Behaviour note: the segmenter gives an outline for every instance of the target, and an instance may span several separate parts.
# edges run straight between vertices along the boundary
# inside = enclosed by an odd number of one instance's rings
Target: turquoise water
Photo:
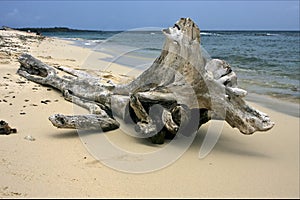
[[[201,34],[201,45],[212,58],[219,58],[227,61],[238,75],[238,83],[240,87],[245,89],[251,93],[267,95],[299,102],[300,98],[300,31],[203,31]],[[145,31],[115,32],[102,31],[96,32],[82,32],[78,33],[66,32],[62,33],[58,32],[42,33],[47,36],[53,36],[73,40],[78,45],[107,53],[116,56],[125,54],[129,55],[149,58],[153,60],[159,55],[165,38],[161,32],[156,30],[149,30]],[[130,66],[127,59],[120,59],[116,62]],[[138,64],[131,61],[131,65]],[[145,68],[150,65],[144,65]]]

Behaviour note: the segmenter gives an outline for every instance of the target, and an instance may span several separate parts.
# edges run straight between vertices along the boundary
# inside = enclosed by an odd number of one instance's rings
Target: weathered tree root
[[[121,84],[101,83],[101,77],[95,77],[85,72],[64,67],[52,67],[45,64],[28,54],[24,54],[19,58],[20,66],[17,74],[37,83],[54,87],[64,94],[65,99],[83,107],[89,110],[91,114],[85,115],[66,116],[59,114],[54,115],[49,118],[53,125],[59,128],[96,129],[107,131],[119,128],[119,123],[114,119],[115,115],[128,122],[136,124],[136,131],[140,134],[150,138],[153,143],[163,144],[165,138],[172,138],[179,132],[188,135],[195,131],[203,124],[212,119],[226,120],[232,127],[236,127],[244,134],[251,134],[257,131],[267,131],[274,126],[267,115],[249,107],[242,98],[248,93],[244,90],[237,88],[237,79],[236,75],[225,61],[214,59],[210,60],[202,56],[200,45],[200,31],[196,24],[189,18],[181,18],[174,27],[163,30],[166,40],[161,54],[147,70],[129,84]],[[58,76],[56,70],[64,71],[72,76]]]
[[[97,115],[93,114],[83,115],[74,115],[70,116],[58,114],[49,117],[49,119],[52,123],[55,126],[59,128],[67,128],[85,130],[99,130],[106,131],[113,130],[119,128],[120,124],[115,120],[105,115]]]

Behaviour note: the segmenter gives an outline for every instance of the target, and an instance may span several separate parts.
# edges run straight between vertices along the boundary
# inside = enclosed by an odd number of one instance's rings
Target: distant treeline
[[[14,28],[17,30],[24,31],[28,32],[28,31],[37,33],[48,32],[100,32],[102,31],[92,30],[86,30],[72,29],[65,27],[60,27],[44,28],[34,28],[26,27],[24,28]]]

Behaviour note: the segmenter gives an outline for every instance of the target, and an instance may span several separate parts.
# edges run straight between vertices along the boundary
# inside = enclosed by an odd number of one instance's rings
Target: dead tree
[[[61,91],[66,99],[89,110],[91,114],[85,115],[68,115],[56,114],[48,118],[57,128],[72,128],[90,130],[100,130],[107,131],[117,129],[120,125],[113,116],[117,116],[126,122],[135,124],[135,130],[144,137],[151,138],[153,143],[163,143],[165,138],[172,138],[179,132],[188,135],[194,132],[203,124],[212,119],[226,120],[230,126],[238,128],[242,134],[251,134],[257,131],[267,131],[274,126],[267,115],[247,105],[243,98],[247,92],[237,87],[237,78],[229,64],[222,60],[205,58],[202,54],[200,46],[200,31],[197,25],[189,18],[181,18],[174,26],[163,30],[166,40],[160,55],[147,70],[130,83],[124,84],[114,84],[110,82],[103,82],[103,77],[95,77],[82,71],[63,67],[54,68],[45,64],[28,54],[24,54],[19,58],[20,66],[17,74],[37,83],[53,87]],[[68,73],[72,76],[58,76],[57,69]]]

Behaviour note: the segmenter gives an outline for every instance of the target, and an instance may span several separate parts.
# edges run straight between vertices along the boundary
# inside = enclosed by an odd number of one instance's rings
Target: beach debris
[[[160,55],[151,66],[135,79],[129,82],[112,84],[107,80],[108,76],[104,72],[101,78],[90,75],[86,72],[65,67],[53,67],[46,64],[28,54],[22,54],[19,58],[20,67],[17,73],[29,80],[40,84],[50,86],[62,92],[64,99],[91,111],[89,115],[68,115],[56,114],[48,118],[57,128],[69,128],[89,130],[99,129],[105,131],[117,129],[120,125],[114,117],[119,117],[126,123],[134,124],[136,132],[142,136],[151,139],[152,143],[160,144],[164,143],[165,138],[172,138],[179,132],[187,136],[197,131],[201,125],[211,120],[225,120],[231,127],[236,128],[242,133],[248,135],[258,131],[266,131],[272,128],[274,124],[267,115],[249,106],[243,98],[248,93],[237,86],[237,76],[230,66],[226,61],[218,59],[210,59],[200,47],[200,31],[197,25],[189,18],[180,18],[174,26],[163,30],[166,40]],[[71,76],[59,76],[57,70],[64,71]]]
[[[56,127],[61,128],[68,128],[75,129],[79,126],[81,130],[97,130],[101,129],[105,131],[113,130],[119,127],[119,123],[115,120],[103,113],[102,115],[100,114],[94,115],[96,114],[86,115],[65,115],[57,114],[49,117],[49,119],[52,123],[56,124]]]
[[[3,120],[0,120],[0,134],[3,134],[8,135],[12,133],[17,133],[17,129],[15,128],[11,128],[8,124],[8,123]]]
[[[52,102],[49,100],[42,100],[41,103],[46,104]]]
[[[29,135],[28,135],[23,138],[26,140],[31,141],[35,141],[36,140],[33,136]]]
[[[0,30],[1,31],[0,42],[0,63],[4,64],[8,64],[13,59],[17,59],[21,53],[28,52],[29,47],[27,46],[32,42],[38,42],[44,39],[44,37],[40,36],[34,34],[16,30],[10,29],[10,31],[4,31]],[[6,75],[10,75],[9,73]]]
[[[16,81],[16,83],[21,84],[25,84],[27,82],[23,81]]]

